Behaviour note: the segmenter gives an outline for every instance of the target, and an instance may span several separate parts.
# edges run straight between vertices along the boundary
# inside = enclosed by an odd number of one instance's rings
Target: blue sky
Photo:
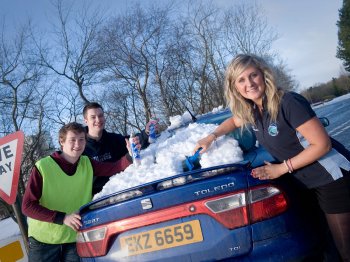
[[[269,24],[274,27],[280,36],[274,46],[278,52],[286,61],[293,74],[300,83],[301,87],[309,87],[316,83],[325,82],[329,81],[333,77],[337,77],[341,71],[342,65],[341,61],[335,57],[338,40],[337,34],[338,30],[336,24],[339,18],[338,11],[342,6],[342,0],[323,1],[311,0],[277,1],[279,0],[260,0],[265,6],[265,11]]]
[[[268,23],[280,37],[274,44],[274,48],[280,55],[291,71],[291,73],[300,84],[301,89],[307,88],[315,84],[327,82],[333,77],[337,77],[342,71],[341,61],[335,57],[337,45],[337,29],[338,11],[342,5],[342,0],[321,1],[317,0],[296,0],[292,1],[280,0],[256,0],[255,2],[262,6],[265,15]],[[0,0],[0,14],[2,18],[6,16],[6,24],[15,25],[26,18],[30,17],[34,23],[41,24],[49,17],[51,7],[50,0]],[[131,2],[127,0],[96,0],[100,6],[105,7],[109,10],[121,11]],[[222,7],[232,4],[235,0],[214,0],[212,1]],[[154,0],[136,0],[146,4]],[[189,0],[177,1],[180,4]],[[74,0],[79,3],[84,0]]]

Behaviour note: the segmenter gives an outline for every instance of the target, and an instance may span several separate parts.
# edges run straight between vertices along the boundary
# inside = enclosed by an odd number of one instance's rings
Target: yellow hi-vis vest
[[[81,206],[92,200],[92,191],[93,169],[90,161],[87,156],[81,156],[77,168],[76,173],[69,177],[52,158],[49,156],[40,160],[35,164],[43,179],[42,195],[39,201],[41,205],[51,210],[59,211],[68,214],[78,211]],[[76,242],[76,232],[65,224],[61,225],[42,221],[31,218],[28,218],[28,235],[33,237],[38,241],[49,244],[59,244]]]

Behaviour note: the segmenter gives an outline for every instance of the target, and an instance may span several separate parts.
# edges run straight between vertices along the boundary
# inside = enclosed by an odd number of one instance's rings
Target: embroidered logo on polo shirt
[[[278,129],[277,124],[275,123],[271,123],[268,128],[268,134],[271,136],[277,136],[279,132]]]

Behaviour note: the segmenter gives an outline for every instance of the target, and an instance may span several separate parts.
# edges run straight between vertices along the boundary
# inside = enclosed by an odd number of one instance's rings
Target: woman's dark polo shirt
[[[287,92],[283,95],[276,122],[272,122],[266,109],[261,116],[257,108],[254,109],[254,116],[257,124],[253,128],[258,141],[266,150],[280,162],[293,157],[303,151],[307,145],[307,141],[303,139],[296,129],[307,121],[316,116],[308,101],[302,96],[293,92]],[[299,169],[293,172],[294,176],[309,188],[313,188],[327,184],[342,176],[339,166],[343,168],[348,168],[350,164],[348,160],[340,152],[345,151],[336,143],[332,143],[334,149],[324,157],[322,161],[317,161],[309,165]],[[329,166],[334,167],[331,171]],[[264,108],[266,107],[265,103]]]

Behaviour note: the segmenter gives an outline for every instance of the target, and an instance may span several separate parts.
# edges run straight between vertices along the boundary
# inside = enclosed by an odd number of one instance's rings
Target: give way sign
[[[15,202],[17,193],[18,183],[20,172],[21,161],[23,149],[24,138],[24,134],[22,131],[18,131],[0,139],[0,197],[9,204],[13,204]]]

